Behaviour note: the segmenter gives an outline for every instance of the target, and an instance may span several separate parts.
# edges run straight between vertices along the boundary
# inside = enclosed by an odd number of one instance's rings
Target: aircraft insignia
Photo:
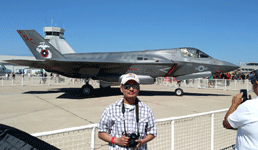
[[[205,70],[208,70],[208,68],[203,66],[204,65],[201,65],[195,68],[195,70],[197,70],[201,72]]]
[[[48,58],[52,58],[52,53],[48,50],[46,49],[51,47],[47,45],[46,46],[45,42],[40,42],[40,44],[36,49],[43,57]]]

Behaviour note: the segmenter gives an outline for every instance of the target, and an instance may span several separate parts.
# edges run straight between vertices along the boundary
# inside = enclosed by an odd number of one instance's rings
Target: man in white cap
[[[157,136],[157,131],[154,116],[152,110],[146,105],[140,101],[137,97],[139,93],[140,89],[140,83],[139,79],[136,74],[130,73],[122,76],[120,89],[124,96],[124,97],[107,107],[104,111],[100,120],[98,124],[98,137],[103,140],[109,143],[109,150],[121,150],[132,149],[147,150],[147,143],[153,139]]]

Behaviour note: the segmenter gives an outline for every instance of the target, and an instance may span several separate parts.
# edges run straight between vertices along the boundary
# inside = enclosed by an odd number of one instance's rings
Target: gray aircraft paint
[[[18,32],[37,60],[38,61],[26,60],[5,60],[8,62],[19,65],[25,65],[36,68],[42,68],[49,72],[57,73],[68,77],[79,78],[91,78],[102,82],[106,84],[114,84],[119,82],[121,75],[128,73],[134,73],[140,76],[140,82],[144,84],[153,84],[156,77],[162,77],[166,76],[171,77],[176,77],[181,80],[185,79],[203,77],[207,77],[218,71],[226,72],[234,70],[239,66],[227,62],[212,58],[198,49],[185,47],[183,48],[167,49],[121,52],[93,53],[80,53],[62,54],[46,40],[34,30],[18,30]],[[191,53],[189,52],[195,52],[198,57]]]

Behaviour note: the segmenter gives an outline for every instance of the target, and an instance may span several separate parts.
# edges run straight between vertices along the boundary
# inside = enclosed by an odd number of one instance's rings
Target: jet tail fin
[[[58,51],[57,51],[55,47],[54,47],[47,41],[38,33],[34,30],[17,30],[17,31],[28,47],[35,57],[35,58],[40,60],[51,59],[65,59],[64,55],[63,55]]]

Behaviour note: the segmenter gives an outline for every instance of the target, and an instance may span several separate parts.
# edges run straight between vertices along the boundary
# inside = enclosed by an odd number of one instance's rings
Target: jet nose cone
[[[224,68],[223,66],[223,72],[229,72],[237,69],[240,68],[239,66],[232,63],[226,62],[223,63]]]

